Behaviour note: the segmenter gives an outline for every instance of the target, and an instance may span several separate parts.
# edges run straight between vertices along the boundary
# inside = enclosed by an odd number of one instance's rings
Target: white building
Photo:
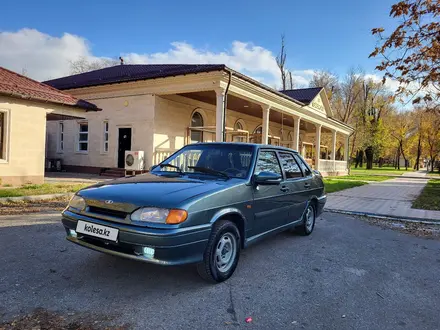
[[[161,161],[176,150],[191,142],[212,141],[238,141],[282,145],[299,151],[314,168],[319,170],[325,175],[347,174],[348,138],[354,129],[334,118],[324,88],[301,89],[279,92],[223,65],[121,65],[44,82],[58,89],[64,90],[77,97],[95,103],[103,111],[85,114],[86,120],[47,123],[49,157],[62,159],[68,170],[100,173],[105,170],[124,166],[124,150],[139,150],[145,153],[146,168]],[[60,143],[62,135],[64,143]]]

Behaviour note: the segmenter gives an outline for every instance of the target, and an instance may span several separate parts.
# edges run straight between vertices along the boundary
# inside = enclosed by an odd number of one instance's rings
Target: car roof
[[[191,145],[213,145],[211,146],[220,145],[234,145],[251,146],[255,148],[256,149],[272,149],[276,150],[292,152],[298,155],[298,151],[288,148],[280,146],[269,145],[263,144],[252,143],[238,142],[202,142],[204,143],[200,143],[188,144]]]

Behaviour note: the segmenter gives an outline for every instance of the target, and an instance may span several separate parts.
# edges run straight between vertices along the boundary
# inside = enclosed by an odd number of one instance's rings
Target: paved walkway
[[[108,179],[98,175],[84,173],[62,172],[45,172],[45,183],[72,183],[70,182],[79,183],[96,183],[96,182],[108,180]]]
[[[422,210],[412,208],[412,201],[416,199],[426,184],[428,180],[422,178],[427,175],[425,171],[407,173],[405,178],[399,178],[378,182],[371,183],[366,185],[328,194],[328,199],[325,209],[331,211],[340,211],[393,217],[400,218],[408,218],[420,220],[429,220],[440,221],[440,211]]]

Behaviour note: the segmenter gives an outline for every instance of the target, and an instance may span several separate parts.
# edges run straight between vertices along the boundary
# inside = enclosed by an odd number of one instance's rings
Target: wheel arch
[[[318,205],[318,197],[315,195],[314,195],[310,198],[309,203],[310,204],[312,204],[316,209]]]
[[[240,244],[241,248],[244,248],[244,243],[246,239],[245,235],[246,231],[246,222],[247,224],[246,218],[240,210],[235,208],[229,208],[221,210],[214,215],[210,222],[214,225],[217,222],[223,220],[227,220],[232,222],[236,225],[238,229],[240,234],[241,240]]]

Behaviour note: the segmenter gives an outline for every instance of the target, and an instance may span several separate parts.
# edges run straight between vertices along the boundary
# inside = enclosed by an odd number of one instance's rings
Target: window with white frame
[[[193,113],[191,120],[191,127],[197,127],[199,128],[204,126],[204,121],[202,115],[198,112],[197,111]],[[203,131],[201,130],[191,129],[190,134],[191,143],[196,143],[203,142]]]
[[[103,130],[103,152],[106,153],[109,151],[109,125],[108,121],[104,121]]]
[[[237,120],[234,126],[234,130],[238,132],[239,131],[244,130],[244,128],[242,122],[239,120]],[[244,136],[240,135],[236,135],[238,136],[234,136],[233,139],[234,142],[245,142],[245,140]]]
[[[0,160],[7,160],[7,112],[3,111],[0,110]]]
[[[86,152],[88,151],[88,147],[89,131],[88,122],[82,122],[80,123],[79,124],[78,143],[78,149],[77,147],[78,152]]]
[[[63,152],[64,150],[64,122],[59,122],[58,135],[58,152]]]

